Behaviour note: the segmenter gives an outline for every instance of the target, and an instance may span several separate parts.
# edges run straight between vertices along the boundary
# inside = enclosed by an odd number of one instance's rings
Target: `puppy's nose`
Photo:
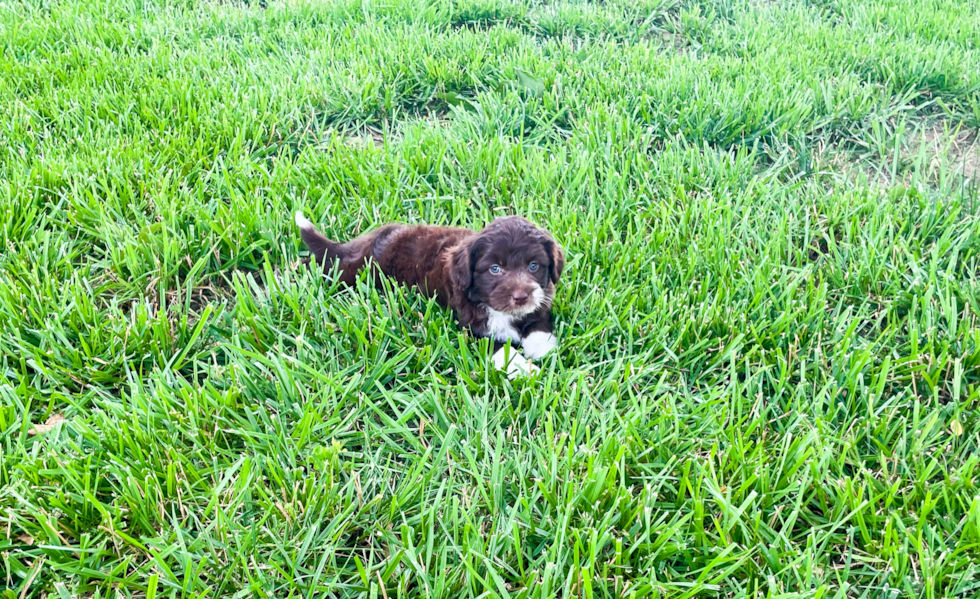
[[[518,291],[513,293],[512,298],[516,305],[522,305],[526,303],[528,299],[528,293],[525,291]]]

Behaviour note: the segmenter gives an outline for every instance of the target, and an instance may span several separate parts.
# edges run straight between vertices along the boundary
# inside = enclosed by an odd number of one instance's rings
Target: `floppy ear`
[[[454,288],[466,296],[472,284],[473,258],[474,243],[472,239],[459,245],[452,253],[450,257],[449,272],[449,276]]]
[[[562,248],[550,236],[546,234],[547,240],[546,246],[551,260],[551,265],[549,269],[549,276],[553,283],[557,285],[565,264],[565,256]]]

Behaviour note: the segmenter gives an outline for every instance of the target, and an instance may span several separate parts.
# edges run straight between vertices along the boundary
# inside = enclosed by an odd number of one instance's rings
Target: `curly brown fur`
[[[524,343],[526,355],[538,358],[555,346],[551,317],[551,303],[565,263],[564,252],[550,234],[520,217],[513,216],[496,219],[479,232],[463,228],[420,225],[388,224],[344,243],[333,241],[325,237],[298,211],[295,219],[303,240],[312,253],[314,261],[327,274],[337,267],[342,283],[353,284],[360,270],[371,262],[385,275],[404,285],[418,289],[454,311],[461,325],[470,329],[476,336],[493,338],[497,348],[505,342]]]

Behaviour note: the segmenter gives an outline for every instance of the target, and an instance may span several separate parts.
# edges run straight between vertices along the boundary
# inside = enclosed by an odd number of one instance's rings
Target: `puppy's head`
[[[475,236],[458,248],[452,256],[450,270],[453,285],[471,301],[485,304],[494,310],[516,317],[524,316],[542,307],[550,307],[554,293],[554,286],[559,280],[565,261],[562,249],[547,232],[534,226],[522,217],[512,217],[496,219]]]

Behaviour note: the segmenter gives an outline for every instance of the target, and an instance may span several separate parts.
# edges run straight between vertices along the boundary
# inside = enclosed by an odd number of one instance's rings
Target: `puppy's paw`
[[[511,380],[522,377],[527,377],[535,373],[540,371],[540,368],[530,363],[513,348],[509,349],[509,357],[507,354],[509,348],[505,347],[497,351],[491,358],[492,363],[496,369],[501,370],[506,369],[508,379]]]
[[[557,340],[554,334],[541,331],[535,331],[526,336],[522,341],[522,345],[525,356],[531,359],[539,359],[555,348],[557,344]]]

